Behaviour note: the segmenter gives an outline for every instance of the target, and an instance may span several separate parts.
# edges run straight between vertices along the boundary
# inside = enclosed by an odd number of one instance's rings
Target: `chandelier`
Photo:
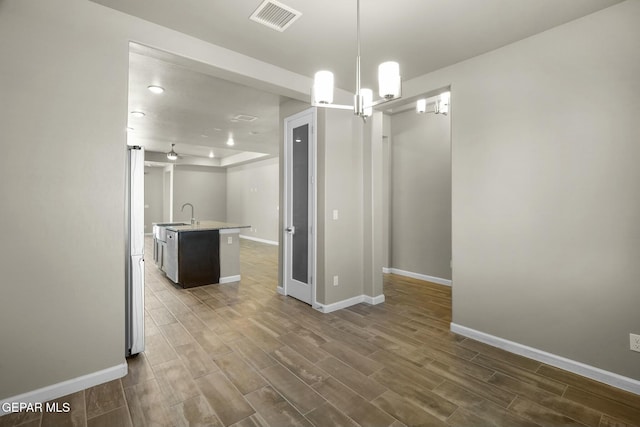
[[[399,99],[401,96],[401,80],[399,66],[397,62],[390,61],[379,64],[378,71],[379,95],[381,99],[373,101],[373,90],[361,87],[360,54],[360,0],[357,0],[357,45],[356,68],[356,87],[353,106],[349,105],[345,105],[333,104],[334,77],[332,72],[324,70],[315,73],[311,96],[311,106],[330,108],[353,110],[354,114],[360,117],[364,120],[372,114],[373,107],[390,101]]]

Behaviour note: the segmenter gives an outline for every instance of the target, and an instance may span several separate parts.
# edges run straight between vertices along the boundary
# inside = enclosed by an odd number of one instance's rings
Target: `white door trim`
[[[311,127],[309,144],[311,160],[309,163],[309,171],[312,178],[310,199],[311,199],[310,213],[312,230],[310,237],[312,241],[310,249],[309,274],[311,278],[310,284],[312,297],[311,298],[311,306],[317,309],[319,306],[317,302],[316,290],[317,286],[317,242],[317,115],[315,106],[308,109],[288,117],[284,121],[284,180],[283,187],[284,195],[283,202],[284,204],[282,237],[283,247],[283,278],[282,289],[278,288],[278,292],[284,295],[289,295],[288,290],[288,277],[291,260],[289,257],[289,251],[290,239],[286,229],[290,223],[289,212],[289,199],[291,195],[289,193],[289,169],[292,163],[290,156],[289,143],[289,134],[292,130],[290,123],[309,115]]]

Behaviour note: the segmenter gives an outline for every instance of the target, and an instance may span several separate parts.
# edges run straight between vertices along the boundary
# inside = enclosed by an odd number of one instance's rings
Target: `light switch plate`
[[[230,246],[233,242],[233,238],[232,236],[228,236],[227,238],[227,242]]]

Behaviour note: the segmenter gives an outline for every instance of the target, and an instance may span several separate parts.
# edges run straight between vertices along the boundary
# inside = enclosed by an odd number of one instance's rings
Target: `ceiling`
[[[362,86],[375,87],[376,67],[381,61],[394,60],[400,63],[402,78],[407,80],[498,48],[613,5],[623,0],[393,0],[361,0]],[[247,19],[263,0],[135,0],[90,0],[95,2],[201,39],[309,77],[317,70],[328,69],[335,73],[336,86],[352,92],[355,84],[356,0],[280,0],[286,5],[302,13],[301,17],[282,33]],[[224,148],[214,136],[216,127],[224,130],[231,114],[275,115],[277,121],[277,110],[251,111],[255,94],[249,94],[250,88],[232,88],[210,76],[181,67],[144,60],[143,54],[132,59],[132,79],[146,88],[145,81],[162,72],[181,88],[174,94],[168,91],[163,94],[165,104],[158,112],[173,109],[173,101],[179,102],[182,115],[175,116],[176,122],[163,124],[159,115],[156,133],[148,132],[148,138],[163,142],[163,151],[169,151],[171,139],[197,146],[202,150],[212,146]],[[246,140],[246,150],[273,153],[254,138],[239,133],[237,141]],[[277,122],[270,131],[265,120],[259,131],[265,136],[277,131]],[[262,93],[259,99],[266,104],[276,102],[277,96]],[[147,94],[131,93],[142,105]],[[204,144],[197,144],[200,134],[208,135]],[[197,89],[197,96],[188,95],[191,86]],[[248,126],[241,131],[251,131]]]
[[[278,154],[279,111],[280,96],[261,91],[212,76],[202,71],[202,66],[184,58],[132,43],[129,56],[128,144],[143,146],[147,152],[160,152],[161,157],[150,154],[146,157],[155,163],[168,163],[165,154],[175,144],[174,150],[180,155],[177,163],[190,164],[197,163],[210,166],[226,166]],[[160,94],[154,94],[147,89],[151,85],[158,85],[166,90]],[[142,112],[145,116],[139,117],[132,112]],[[228,145],[229,139],[233,139],[233,147]]]

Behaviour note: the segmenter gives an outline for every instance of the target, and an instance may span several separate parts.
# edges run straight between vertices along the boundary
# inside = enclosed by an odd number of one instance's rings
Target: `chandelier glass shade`
[[[427,104],[426,99],[418,99],[416,103],[416,111],[418,114],[422,114],[426,113],[427,109]]]
[[[389,61],[379,65],[378,70],[379,96],[386,99],[392,99],[400,97],[401,81],[399,65],[397,62]]]
[[[319,71],[315,73],[313,91],[314,97],[314,103],[323,104],[329,104],[333,103],[333,97],[334,77],[332,72],[328,71]]]
[[[381,99],[373,101],[373,90],[361,87],[360,56],[360,0],[357,0],[357,41],[356,70],[356,88],[354,96],[354,101],[353,106],[333,104],[334,82],[334,77],[332,72],[325,70],[316,72],[314,76],[314,81],[311,96],[311,102],[313,106],[329,108],[346,109],[352,109],[355,115],[359,116],[366,120],[372,113],[373,107],[397,99],[401,98],[401,83],[400,68],[398,63],[393,61],[388,61],[379,65],[378,70],[378,93]]]

